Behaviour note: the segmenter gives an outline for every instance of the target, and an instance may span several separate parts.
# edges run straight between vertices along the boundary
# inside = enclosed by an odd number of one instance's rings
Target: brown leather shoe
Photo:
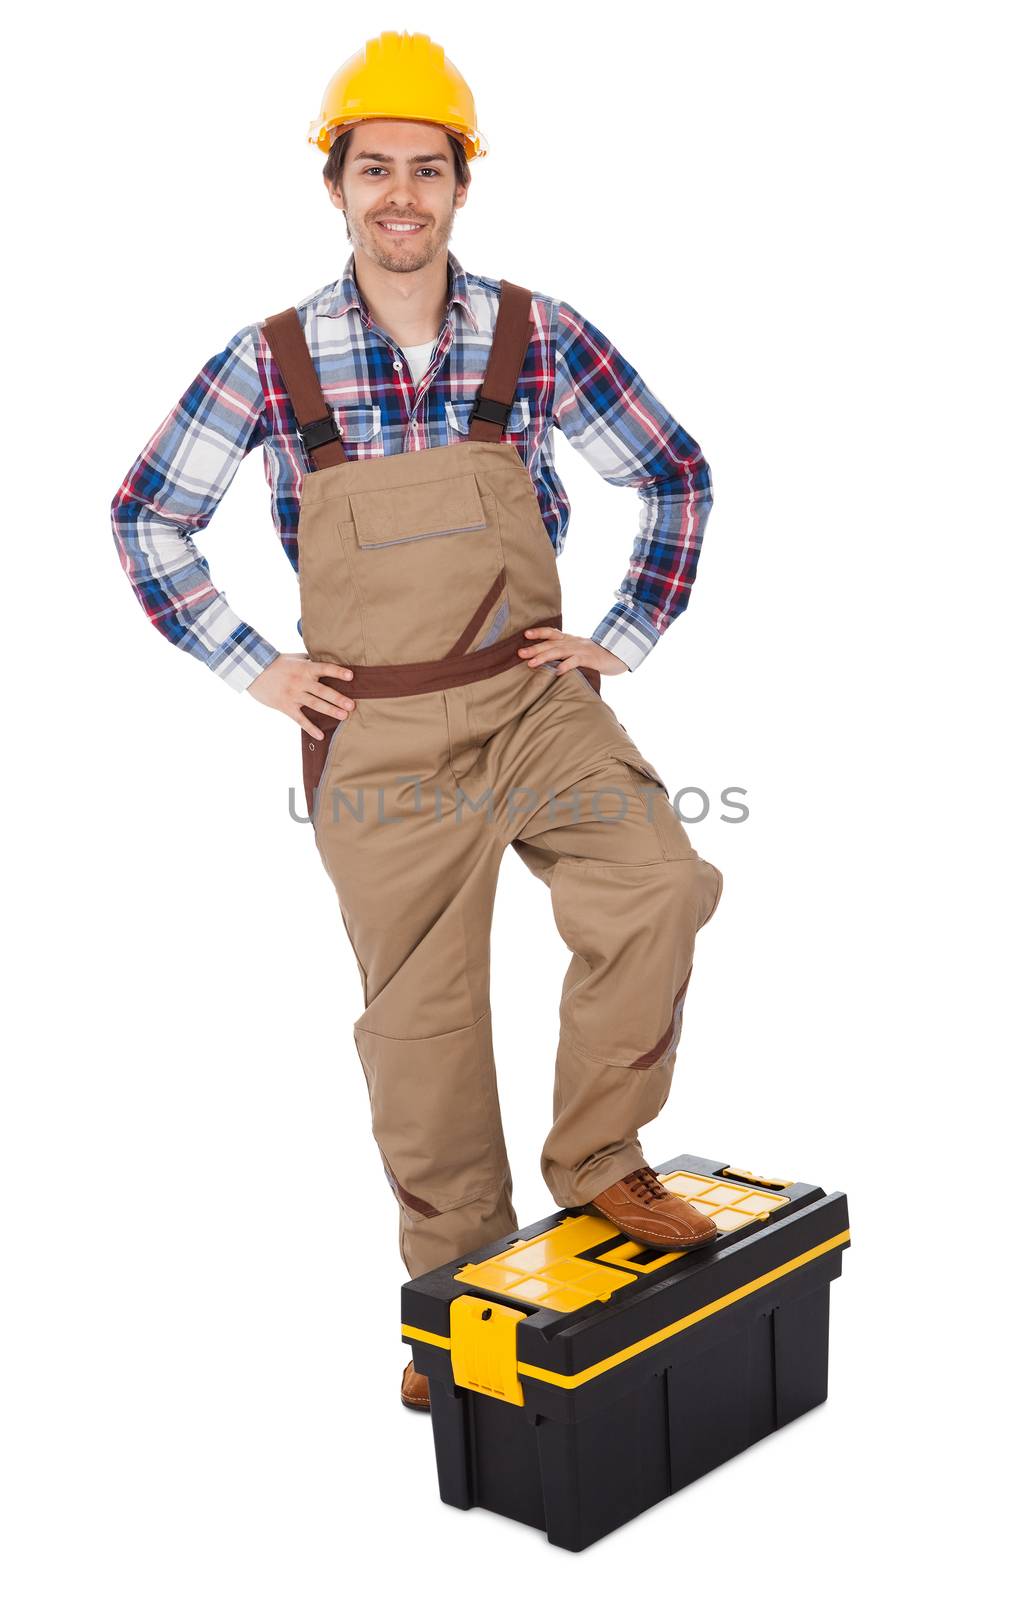
[[[644,1166],[602,1191],[589,1204],[628,1237],[646,1245],[684,1251],[710,1244],[718,1237],[718,1230],[711,1220],[686,1200],[668,1190],[650,1167]]]
[[[429,1382],[427,1377],[415,1371],[413,1362],[409,1361],[404,1369],[401,1388],[402,1403],[412,1409],[430,1410]]]

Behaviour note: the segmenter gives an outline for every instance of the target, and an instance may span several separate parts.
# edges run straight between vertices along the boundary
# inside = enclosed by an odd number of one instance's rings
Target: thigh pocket
[[[631,745],[628,749],[621,745],[613,753],[639,782],[638,795],[647,812],[648,819],[654,828],[663,856],[667,859],[693,859],[698,856],[671,801],[668,788],[657,769]]]
[[[610,753],[639,774],[646,784],[656,784],[668,799],[669,790],[657,769],[632,746],[621,745],[612,749]]]

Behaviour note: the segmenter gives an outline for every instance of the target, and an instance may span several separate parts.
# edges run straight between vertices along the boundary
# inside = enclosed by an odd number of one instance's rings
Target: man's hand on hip
[[[524,630],[525,636],[539,642],[519,649],[518,653],[528,666],[535,667],[551,659],[561,660],[563,664],[555,669],[558,674],[580,667],[593,668],[603,675],[617,675],[630,669],[619,657],[593,641],[569,634],[552,627],[538,627]]]
[[[343,721],[355,705],[354,701],[328,685],[319,681],[321,676],[333,676],[346,680],[353,677],[352,669],[329,662],[312,661],[304,653],[281,653],[248,685],[248,692],[263,704],[284,713],[317,739],[323,738],[323,733],[304,713],[303,707],[335,716]]]

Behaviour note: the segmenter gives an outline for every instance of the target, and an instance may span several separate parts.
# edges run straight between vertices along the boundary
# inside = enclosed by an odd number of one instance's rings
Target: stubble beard
[[[395,249],[381,239],[375,220],[354,223],[345,209],[344,214],[348,240],[357,245],[379,266],[388,271],[407,273],[419,270],[429,264],[450,239],[457,208],[453,206],[447,217],[434,223],[428,223],[409,245],[402,249]]]

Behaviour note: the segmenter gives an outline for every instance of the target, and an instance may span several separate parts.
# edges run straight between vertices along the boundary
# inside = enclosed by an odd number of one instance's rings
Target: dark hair
[[[323,177],[335,188],[342,188],[342,170],[350,140],[358,125],[356,124],[339,136],[332,145],[323,169]],[[448,132],[447,137],[452,150],[456,176],[456,187],[466,187],[470,181],[470,168],[461,139]]]

